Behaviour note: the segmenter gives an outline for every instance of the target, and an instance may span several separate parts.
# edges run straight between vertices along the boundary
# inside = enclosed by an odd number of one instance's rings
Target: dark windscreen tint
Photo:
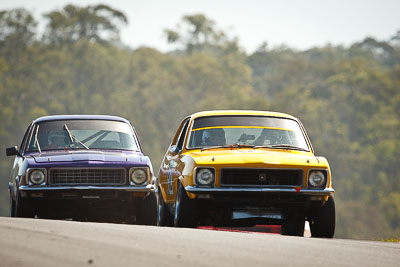
[[[124,133],[131,134],[132,132],[128,124],[123,122],[116,121],[98,120],[61,120],[59,121],[51,121],[43,122],[39,124],[41,129],[45,131],[62,129],[65,124],[68,126],[69,130],[94,130],[111,131]]]
[[[46,150],[67,149],[86,149],[86,147],[90,149],[111,149],[134,150],[139,150],[130,125],[124,122],[103,120],[60,120],[58,121],[47,121],[36,124],[29,143],[28,151],[37,151],[39,147],[42,151]]]
[[[229,126],[242,126],[265,127],[289,129],[295,125],[297,126],[299,124],[295,121],[290,119],[270,117],[260,116],[215,116],[213,117],[203,117],[195,119],[192,130],[196,130],[196,129],[208,127]]]

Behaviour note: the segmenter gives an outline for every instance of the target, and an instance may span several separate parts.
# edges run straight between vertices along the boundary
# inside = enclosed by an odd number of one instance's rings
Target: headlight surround
[[[196,170],[196,184],[203,186],[209,186],[213,184],[215,180],[215,170],[210,168],[199,168],[197,169]]]
[[[44,169],[31,169],[27,171],[29,172],[28,173],[29,183],[33,185],[40,185],[44,183],[45,183],[46,179],[46,170]]]
[[[312,171],[310,171],[308,178],[308,183],[310,187],[318,187],[320,188],[325,186],[326,185],[327,177],[326,171],[316,170]]]
[[[143,185],[148,183],[149,175],[149,173],[148,168],[131,168],[130,171],[130,182],[136,185]]]

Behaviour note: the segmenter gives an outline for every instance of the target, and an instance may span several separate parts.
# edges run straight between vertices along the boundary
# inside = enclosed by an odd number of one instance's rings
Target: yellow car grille
[[[221,186],[232,186],[302,186],[303,171],[295,169],[267,169],[245,168],[225,168],[221,170]]]

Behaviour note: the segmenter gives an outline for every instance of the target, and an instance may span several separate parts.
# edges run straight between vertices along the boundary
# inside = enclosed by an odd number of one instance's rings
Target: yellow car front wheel
[[[177,227],[182,227],[193,228],[197,227],[196,201],[189,198],[183,186],[179,182],[178,189],[175,203],[174,226]]]
[[[331,238],[334,236],[336,219],[335,212],[335,204],[334,197],[330,196],[326,203],[321,207],[314,210],[310,213],[310,228],[312,237],[316,237]]]

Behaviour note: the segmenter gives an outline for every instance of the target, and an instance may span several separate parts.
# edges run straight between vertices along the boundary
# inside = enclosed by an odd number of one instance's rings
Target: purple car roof
[[[37,123],[45,121],[60,120],[104,120],[119,121],[124,122],[130,124],[128,120],[121,117],[108,115],[53,115],[51,116],[47,116],[41,117],[33,121],[33,123]]]

